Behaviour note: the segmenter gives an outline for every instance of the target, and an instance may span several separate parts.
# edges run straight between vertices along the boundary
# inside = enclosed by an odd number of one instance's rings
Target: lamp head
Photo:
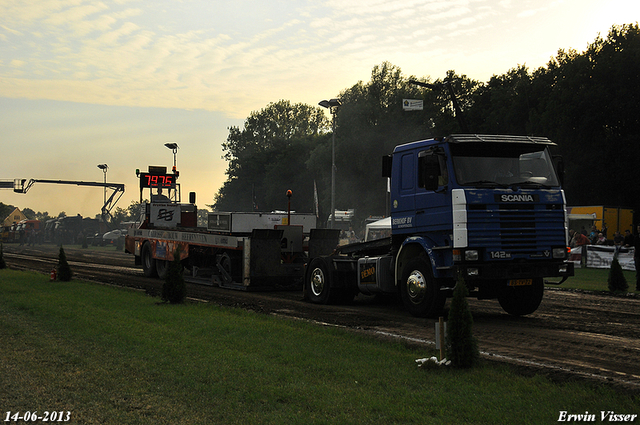
[[[319,103],[320,106],[327,108],[332,108],[336,107],[341,106],[341,102],[339,99],[333,98],[335,99],[327,100],[323,100],[320,102]]]

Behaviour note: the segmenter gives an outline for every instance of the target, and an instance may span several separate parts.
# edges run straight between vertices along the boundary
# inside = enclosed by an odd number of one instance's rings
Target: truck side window
[[[409,190],[415,190],[415,165],[414,154],[407,154],[402,156],[401,160],[400,177],[400,189],[404,191]]]
[[[418,164],[418,173],[419,187],[434,191],[438,189],[438,187],[447,185],[448,179],[448,175],[445,160],[443,155],[432,150],[420,152],[418,155],[419,159]]]

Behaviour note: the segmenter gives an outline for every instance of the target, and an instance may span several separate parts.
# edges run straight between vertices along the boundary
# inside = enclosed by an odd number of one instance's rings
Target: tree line
[[[128,207],[124,208],[116,207],[112,216],[112,223],[117,224],[128,221],[140,220],[141,203],[137,201],[132,201]],[[37,212],[28,207],[20,210],[28,220],[39,220],[45,222],[54,219],[68,216],[64,210],[54,216],[50,216],[47,211],[41,212]],[[13,205],[0,202],[0,219],[3,219],[7,217],[17,208]],[[101,214],[97,214],[92,218],[102,221],[102,217]]]
[[[40,220],[44,221],[48,220],[52,218],[48,212],[36,212],[30,208],[25,208],[20,211],[30,220]],[[0,201],[0,219],[4,220],[6,218],[14,211],[16,207],[10,204],[5,204]],[[56,217],[66,216],[65,212],[60,212]]]
[[[387,213],[386,182],[381,176],[381,156],[391,153],[395,145],[411,141],[462,132],[447,90],[425,88],[409,82],[413,80],[438,85],[451,84],[470,132],[546,136],[558,144],[553,153],[563,155],[566,168],[565,189],[568,205],[605,205],[631,207],[639,211],[640,187],[635,183],[639,180],[640,168],[636,166],[640,148],[640,31],[637,23],[611,27],[606,38],[599,36],[583,52],[562,49],[544,66],[532,71],[522,64],[484,83],[450,71],[442,78],[404,76],[399,67],[387,62],[374,66],[369,83],[360,81],[338,94],[342,104],[335,115],[336,183],[336,209],[354,208],[359,219]],[[250,114],[242,128],[230,126],[228,138],[223,144],[224,157],[228,162],[227,179],[216,195],[212,208],[222,211],[268,211],[286,208],[286,190],[293,190],[292,208],[300,212],[315,212],[314,185],[317,189],[322,220],[329,215],[330,195],[332,126],[324,108],[280,100]],[[423,99],[423,111],[402,111],[402,99]]]
[[[115,207],[112,223],[120,223],[126,221],[133,221],[139,219],[141,205],[138,201],[134,201],[126,208]],[[37,212],[28,207],[20,210],[28,220],[39,220],[45,222],[49,220],[68,216],[63,210],[55,216],[50,216],[47,211],[41,212]],[[13,205],[0,202],[0,218],[4,219],[7,217],[17,208]],[[94,218],[100,220],[102,220],[101,214],[96,214]]]

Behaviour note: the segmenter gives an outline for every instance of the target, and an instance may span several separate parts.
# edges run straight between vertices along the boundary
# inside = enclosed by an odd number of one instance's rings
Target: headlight
[[[479,276],[479,269],[477,268],[467,268],[467,276],[471,277],[475,277]]]
[[[477,250],[469,250],[465,251],[465,260],[468,261],[476,261],[479,259],[479,255]]]
[[[568,258],[567,257],[567,249],[563,247],[564,248],[553,248],[552,252],[553,258],[560,259]]]
[[[455,262],[466,261],[478,261],[480,258],[479,250],[475,249],[471,249],[467,250],[461,249],[453,249],[453,261]]]

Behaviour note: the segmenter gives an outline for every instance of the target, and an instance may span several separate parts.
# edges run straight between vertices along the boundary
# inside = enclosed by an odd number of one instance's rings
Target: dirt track
[[[612,384],[628,391],[640,392],[640,299],[589,294],[553,289],[546,291],[541,307],[532,315],[518,318],[506,315],[496,301],[469,300],[474,319],[474,334],[485,359],[509,363],[527,372],[544,373],[557,380],[585,379]],[[243,292],[202,285],[188,284],[188,293],[190,297],[222,305],[239,307],[265,313],[298,318],[339,326],[385,338],[399,339],[409,344],[434,348],[434,320],[413,318],[398,305],[380,305],[372,297],[358,297],[351,306],[323,306],[303,302],[301,291],[273,292]],[[140,288],[156,296],[161,290],[161,281],[143,277],[140,269],[134,266],[133,257],[117,251],[98,251],[64,248],[76,277],[106,283]],[[5,259],[10,267],[37,270],[47,274],[57,262],[57,248],[52,246],[32,247],[20,247],[16,245],[4,245]]]

